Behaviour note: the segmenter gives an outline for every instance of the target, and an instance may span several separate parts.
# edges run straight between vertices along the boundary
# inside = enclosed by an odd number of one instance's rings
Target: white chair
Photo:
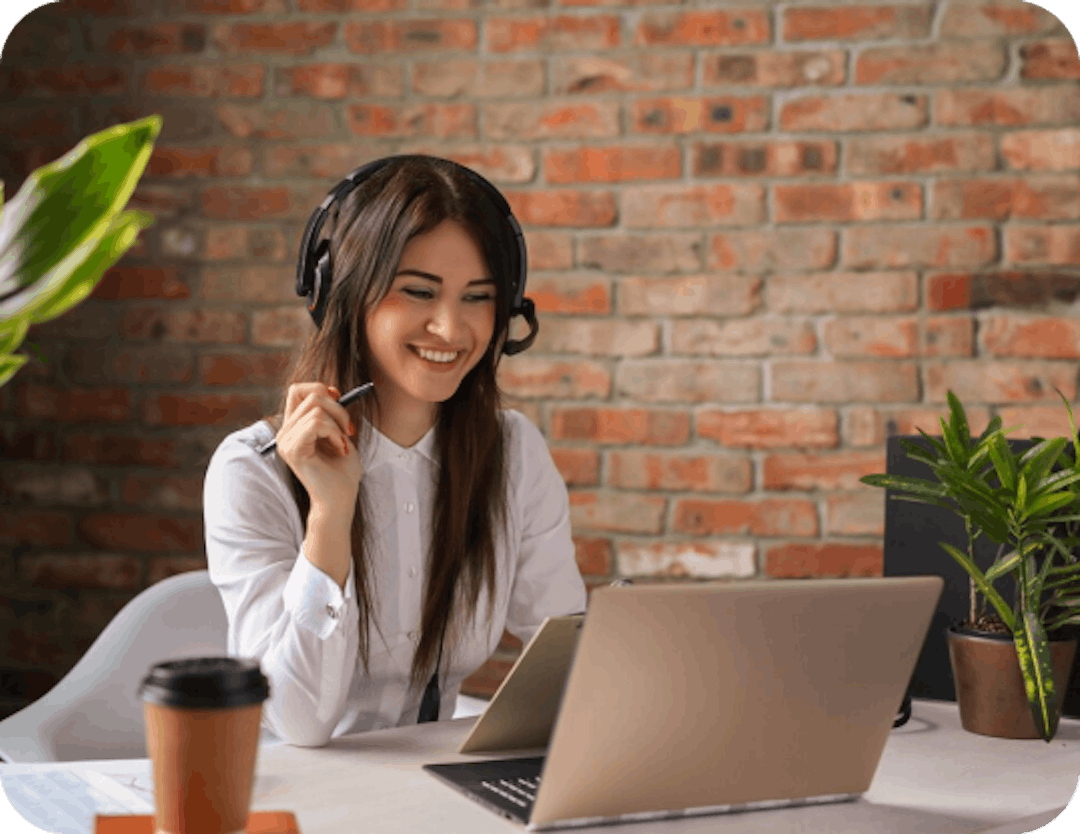
[[[142,705],[136,690],[151,665],[172,658],[226,654],[227,620],[220,596],[205,570],[182,573],[158,582],[135,597],[115,616],[73,668],[43,697],[0,722],[0,759],[12,762],[70,761],[96,759],[146,758]]]

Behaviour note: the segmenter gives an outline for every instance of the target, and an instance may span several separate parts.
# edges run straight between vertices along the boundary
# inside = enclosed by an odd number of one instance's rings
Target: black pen
[[[345,406],[355,401],[372,389],[374,384],[373,382],[368,382],[350,390],[344,394],[337,400],[338,404]],[[276,448],[277,442],[276,438],[256,450],[261,454],[266,454]]]

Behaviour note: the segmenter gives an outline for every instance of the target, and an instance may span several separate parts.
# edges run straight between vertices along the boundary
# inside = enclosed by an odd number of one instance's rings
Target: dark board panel
[[[940,542],[947,542],[962,550],[966,549],[966,538],[962,520],[951,512],[931,505],[890,499],[886,502],[884,548],[884,571],[886,576],[934,574],[944,578],[944,590],[912,678],[911,693],[915,697],[955,701],[955,692],[948,655],[945,632],[949,625],[968,618],[969,582],[967,574],[940,546]],[[926,464],[908,459],[895,435],[887,440],[887,473],[933,479],[933,472]],[[1063,706],[1063,714],[1080,717],[1080,662],[1075,662]],[[981,536],[975,547],[975,562],[984,570],[994,561],[998,546]],[[1014,601],[1011,582],[1007,580],[998,584],[1008,602]],[[1029,448],[1032,440],[1009,440],[1014,450]],[[920,435],[906,438],[925,448],[930,446]]]

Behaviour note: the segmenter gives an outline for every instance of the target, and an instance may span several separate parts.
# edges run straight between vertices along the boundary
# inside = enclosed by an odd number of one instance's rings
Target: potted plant
[[[149,214],[124,209],[145,168],[162,124],[161,116],[154,115],[133,122],[117,125],[86,137],[66,155],[32,172],[13,199],[0,210],[0,386],[7,382],[29,358],[14,351],[23,343],[31,325],[55,318],[91,294],[106,269],[118,260],[134,243],[140,230],[153,223]]]
[[[966,572],[970,580],[969,620],[950,627],[947,637],[962,724],[969,731],[1009,738],[1053,738],[1077,642],[1063,630],[1080,622],[1080,565],[1074,552],[1080,542],[1080,464],[1076,457],[1077,435],[1071,407],[1059,390],[1068,412],[1071,437],[1036,438],[1028,450],[1014,450],[1006,440],[1000,417],[994,417],[979,437],[971,437],[964,408],[952,391],[948,391],[949,420],[940,417],[940,440],[919,429],[929,448],[903,438],[900,442],[908,458],[928,464],[937,480],[879,474],[863,476],[863,483],[891,490],[891,498],[932,504],[952,511],[963,519],[967,542],[965,551],[942,541],[941,546]],[[974,543],[980,535],[999,545],[994,560],[985,570],[975,563]],[[1007,601],[998,585],[1011,579],[1012,601]]]

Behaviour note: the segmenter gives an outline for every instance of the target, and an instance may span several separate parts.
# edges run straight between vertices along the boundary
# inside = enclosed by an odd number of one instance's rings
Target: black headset
[[[422,155],[398,155],[375,160],[356,169],[331,190],[309,219],[302,239],[297,269],[296,294],[307,298],[308,310],[317,326],[322,326],[332,280],[332,270],[329,240],[321,240],[313,247],[328,216],[331,205],[345,197],[390,162],[412,159],[439,159]],[[518,268],[510,275],[510,285],[504,293],[504,302],[509,304],[507,320],[521,314],[531,328],[529,334],[519,340],[506,339],[501,350],[509,356],[526,350],[534,341],[539,329],[532,300],[524,297],[527,265],[526,246],[521,228],[503,195],[485,178],[468,168],[450,160],[437,160],[450,164],[466,174],[490,200],[507,223],[509,235],[515,242]]]

